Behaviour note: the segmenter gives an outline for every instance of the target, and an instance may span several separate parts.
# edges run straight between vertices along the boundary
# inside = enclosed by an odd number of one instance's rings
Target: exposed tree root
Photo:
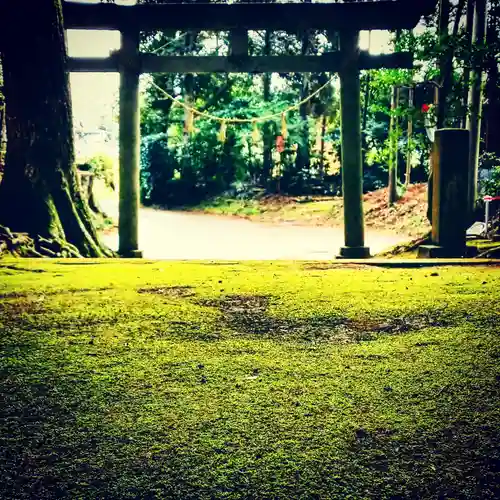
[[[418,247],[425,244],[429,244],[431,242],[430,237],[430,232],[425,235],[419,238],[406,242],[407,243],[398,244],[383,252],[377,255],[377,257],[386,257],[395,256],[406,253],[416,251]]]
[[[43,257],[58,258],[81,258],[82,256],[76,247],[65,240],[57,238],[45,238],[41,236],[32,237],[26,233],[13,232],[7,227],[0,225],[0,257],[4,255],[11,255],[23,257],[34,257],[39,258]]]
[[[478,254],[476,258],[489,258],[496,259],[500,258],[500,244],[499,246],[492,248],[490,248],[487,250]]]

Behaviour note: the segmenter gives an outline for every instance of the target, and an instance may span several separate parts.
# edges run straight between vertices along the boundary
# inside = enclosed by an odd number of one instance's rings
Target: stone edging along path
[[[373,259],[360,259],[354,260],[340,259],[331,264],[334,267],[346,265],[358,265],[373,266],[391,268],[413,268],[451,266],[486,266],[484,265],[500,266],[500,259],[475,259],[473,258],[453,259],[383,259],[371,258]]]

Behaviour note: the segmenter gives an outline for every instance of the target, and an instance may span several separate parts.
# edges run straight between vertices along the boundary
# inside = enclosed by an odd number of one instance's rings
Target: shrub
[[[481,155],[480,164],[481,169],[488,171],[488,177],[480,182],[480,192],[484,195],[489,195],[493,196],[500,195],[500,159],[493,153],[486,152]]]
[[[481,190],[484,195],[488,195],[495,196],[500,195],[500,166],[497,166],[492,169],[490,178],[483,181],[482,183]]]
[[[87,170],[94,173],[94,178],[103,180],[106,185],[114,190],[115,189],[114,176],[114,162],[112,158],[108,156],[103,154],[99,154],[91,158],[86,162]]]
[[[198,125],[201,129],[198,134],[193,134],[185,143],[182,136],[174,136],[170,138],[164,133],[144,137],[141,146],[141,201],[146,204],[155,204],[173,207],[198,203],[206,199],[220,194],[231,187],[233,181],[246,181],[246,154],[242,137],[231,129],[227,133],[226,141],[222,143],[217,138],[217,130],[209,121]]]
[[[167,194],[169,185],[174,178],[175,172],[179,166],[175,157],[168,149],[168,136],[164,133],[148,136],[142,138],[140,154],[140,188],[141,200],[144,204],[159,203],[166,203]]]

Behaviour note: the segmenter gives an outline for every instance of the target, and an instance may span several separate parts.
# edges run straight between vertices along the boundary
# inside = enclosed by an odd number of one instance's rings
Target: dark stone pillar
[[[434,149],[433,181],[432,190],[432,244],[419,247],[419,257],[461,257],[466,255],[466,237],[468,206],[468,179],[469,139],[470,131],[463,129],[441,129],[436,131]]]
[[[142,253],[138,248],[139,181],[140,116],[139,109],[139,78],[140,74],[139,61],[139,33],[134,31],[125,31],[121,33],[120,70],[120,104],[119,129],[119,254],[124,257],[142,257]]]
[[[369,248],[364,246],[363,182],[362,159],[361,149],[362,145],[361,128],[360,86],[359,63],[359,31],[354,31],[340,33],[340,46],[343,57],[343,67],[339,73],[341,88],[341,151],[344,221],[345,246],[340,249],[340,258],[370,258]]]

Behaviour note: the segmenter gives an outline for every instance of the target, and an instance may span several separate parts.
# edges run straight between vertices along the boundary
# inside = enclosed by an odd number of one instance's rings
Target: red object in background
[[[279,153],[282,153],[284,150],[285,143],[284,142],[283,136],[279,135],[276,139],[276,148]]]
[[[430,110],[430,106],[427,104],[423,104],[421,110],[422,108],[422,112],[426,113]]]

